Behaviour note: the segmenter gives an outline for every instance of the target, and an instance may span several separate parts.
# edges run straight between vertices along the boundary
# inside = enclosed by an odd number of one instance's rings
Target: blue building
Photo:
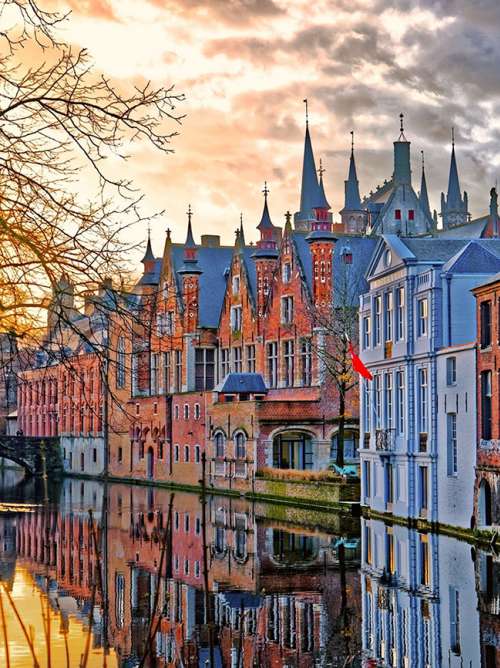
[[[487,276],[500,270],[500,239],[467,239],[409,238],[386,234],[379,239],[366,275],[369,289],[360,299],[360,347],[363,360],[373,375],[373,381],[363,381],[361,395],[361,449],[362,504],[377,512],[466,527],[470,526],[475,458],[475,391],[474,346],[476,335],[474,298],[470,290]]]

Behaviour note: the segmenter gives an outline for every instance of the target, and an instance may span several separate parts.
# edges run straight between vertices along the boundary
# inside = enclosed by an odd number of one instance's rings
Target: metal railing
[[[383,429],[377,429],[375,434],[376,438],[376,450],[384,452],[390,452],[394,451],[395,447],[395,429],[391,428],[385,428]]]

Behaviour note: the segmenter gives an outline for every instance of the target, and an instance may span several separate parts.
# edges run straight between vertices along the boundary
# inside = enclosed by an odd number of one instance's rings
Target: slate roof
[[[255,373],[229,373],[219,385],[214,390],[221,393],[235,393],[233,394],[243,393],[262,394],[268,391],[263,378],[261,374]]]
[[[489,218],[487,214],[470,222],[465,224],[447,229],[438,229],[436,232],[436,237],[445,239],[460,238],[464,239],[469,238],[481,238],[486,228]]]
[[[488,274],[500,271],[500,240],[496,243],[489,243],[490,240],[472,240],[457,255],[453,257],[443,266],[443,270],[458,273],[473,274],[477,273],[480,274],[484,273]]]
[[[425,238],[405,237],[401,237],[401,240],[414,255],[417,261],[433,263],[440,263],[445,262],[461,250],[467,243],[464,239],[439,239],[427,237]]]
[[[335,290],[335,282],[345,271],[349,271],[349,280],[350,288],[349,297],[353,305],[357,305],[358,297],[369,288],[364,276],[378,240],[370,237],[342,235],[338,239],[335,245],[332,266],[334,290],[334,306],[340,306],[344,297],[340,292]],[[294,231],[292,236],[306,281],[309,289],[312,294],[312,259],[309,245],[306,239],[307,233],[298,232]],[[342,256],[344,248],[349,248],[352,255],[352,264],[346,265],[343,260]]]

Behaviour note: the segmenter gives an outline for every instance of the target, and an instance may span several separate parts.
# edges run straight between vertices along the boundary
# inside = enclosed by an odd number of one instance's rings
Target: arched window
[[[222,432],[218,432],[215,436],[215,454],[216,458],[223,458],[225,453],[225,441],[224,436]]]
[[[118,338],[117,349],[116,376],[116,388],[123,388],[125,385],[126,376],[125,355],[125,341],[123,336]]]
[[[244,433],[238,432],[234,438],[235,446],[235,453],[237,459],[245,459],[246,455],[246,439]]]

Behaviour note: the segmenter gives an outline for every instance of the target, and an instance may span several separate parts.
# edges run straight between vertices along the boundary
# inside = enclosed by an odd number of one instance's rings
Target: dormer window
[[[232,279],[232,289],[233,295],[238,295],[240,291],[240,277],[239,275],[235,275]]]
[[[396,209],[395,212],[395,220],[401,220],[401,209]]]

